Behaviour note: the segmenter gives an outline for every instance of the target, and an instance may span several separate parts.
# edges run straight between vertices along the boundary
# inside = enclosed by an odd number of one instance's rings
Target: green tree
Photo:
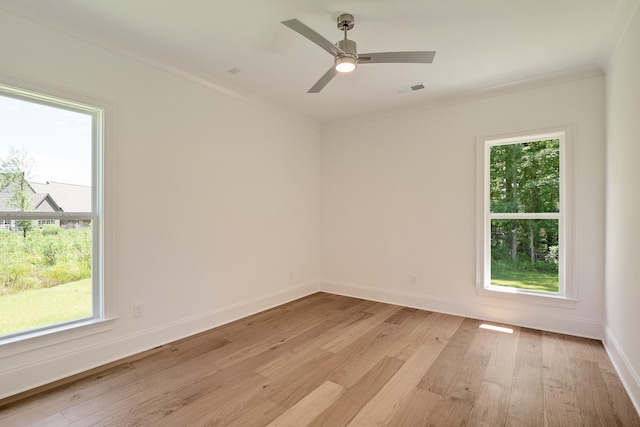
[[[0,161],[0,191],[5,191],[10,194],[6,202],[7,206],[23,212],[29,211],[33,209],[31,202],[29,190],[30,187],[28,182],[31,178],[31,172],[33,163],[33,159],[28,155],[25,149],[18,150],[11,147],[7,158]],[[33,227],[33,222],[30,220],[18,220],[19,227],[23,232],[23,237],[26,238],[27,234]]]

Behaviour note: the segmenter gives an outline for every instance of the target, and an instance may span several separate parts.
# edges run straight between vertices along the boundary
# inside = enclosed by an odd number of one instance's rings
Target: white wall
[[[35,349],[30,345],[0,348],[0,398],[131,354],[316,291],[317,287],[319,248],[319,130],[314,124],[203,86],[15,16],[0,11],[0,74],[77,92],[111,102],[114,112],[112,157],[107,159],[108,169],[114,173],[108,189],[112,194],[112,217],[107,218],[107,249],[115,257],[106,269],[114,283],[117,320],[108,331],[59,343],[56,339],[44,348]],[[144,303],[144,317],[133,319],[133,304]]]
[[[323,132],[321,158],[321,266],[322,288],[329,291],[479,318],[598,338],[602,336],[604,264],[604,76],[596,75],[591,77],[387,117],[372,119],[346,125],[337,134],[334,127]],[[575,222],[576,274],[580,300],[572,309],[518,302],[503,298],[481,296],[476,293],[476,136],[540,129],[560,125],[573,125],[577,131],[575,146]],[[410,284],[411,273],[418,275],[417,285]]]
[[[638,410],[640,411],[640,312],[640,224],[639,219],[640,205],[640,7],[638,5],[622,40],[607,69],[606,81],[607,95],[606,101],[607,113],[607,174],[606,267],[605,318],[606,336],[604,342]]]

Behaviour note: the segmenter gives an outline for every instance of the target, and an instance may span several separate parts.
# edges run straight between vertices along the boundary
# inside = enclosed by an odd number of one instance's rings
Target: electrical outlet
[[[410,282],[412,285],[416,285],[417,283],[417,275],[415,274],[411,274]]]
[[[134,308],[133,313],[134,318],[141,317],[143,314],[143,304],[139,303],[138,304],[134,304]]]

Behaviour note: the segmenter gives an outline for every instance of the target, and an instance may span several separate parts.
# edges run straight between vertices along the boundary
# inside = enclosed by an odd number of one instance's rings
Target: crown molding
[[[169,57],[159,58],[148,54],[123,41],[99,36],[87,23],[70,16],[63,15],[39,2],[30,0],[10,1],[0,4],[0,10],[10,14],[43,26],[72,38],[92,45],[128,59],[156,69],[215,91],[262,110],[314,129],[319,131],[320,127],[319,122],[299,113],[215,77],[209,74],[186,68],[183,64],[175,65],[176,61]]]
[[[493,97],[506,95],[514,93],[586,79],[604,76],[603,70],[596,64],[565,70],[553,73],[475,89],[439,96],[424,99],[420,104],[405,109],[401,109],[390,112],[371,113],[347,119],[343,122],[352,124],[383,120],[452,105],[480,100]],[[330,126],[334,127],[342,122],[331,121]]]
[[[640,13],[640,0],[618,0],[612,19],[606,24],[606,35],[601,46],[596,59],[596,63],[604,70],[608,70],[609,65],[616,52],[618,47],[626,32],[631,20],[635,13]]]

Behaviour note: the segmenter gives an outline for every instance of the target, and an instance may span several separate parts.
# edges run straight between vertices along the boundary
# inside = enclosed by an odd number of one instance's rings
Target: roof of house
[[[48,193],[62,210],[66,212],[91,212],[92,208],[91,203],[91,187],[89,186],[48,181],[45,183],[39,183],[31,182],[30,184],[37,193]]]
[[[91,187],[89,186],[47,181],[46,183],[38,183],[30,182],[27,191],[29,194],[31,205],[35,211],[40,211],[91,212]],[[6,191],[0,191],[0,211],[9,212],[16,212],[20,210],[9,205],[9,200],[11,196],[10,192]]]
[[[36,212],[52,212],[61,211],[60,207],[52,197],[47,193],[33,193],[29,195],[31,204]],[[8,203],[11,196],[9,192],[0,192],[0,211],[7,212],[17,212],[20,210],[8,204]]]

